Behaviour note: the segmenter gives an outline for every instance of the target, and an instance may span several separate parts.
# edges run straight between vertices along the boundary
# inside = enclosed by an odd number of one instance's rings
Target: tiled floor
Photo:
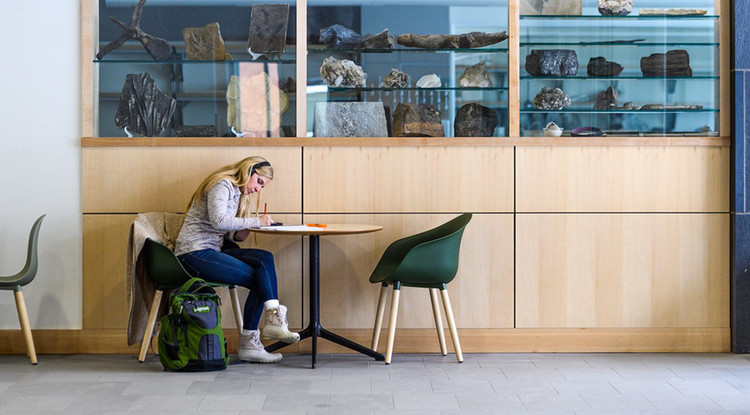
[[[279,364],[263,365],[235,362],[225,371],[202,373],[164,373],[156,357],[150,356],[145,364],[138,364],[133,355],[40,355],[38,366],[31,366],[23,356],[0,356],[0,414],[64,412],[68,413],[231,414],[351,414],[355,415],[522,414],[750,414],[750,356],[726,354],[466,354],[464,364],[456,364],[454,355],[396,355],[389,366],[360,355],[319,355],[317,369],[309,369],[310,356],[287,355]]]

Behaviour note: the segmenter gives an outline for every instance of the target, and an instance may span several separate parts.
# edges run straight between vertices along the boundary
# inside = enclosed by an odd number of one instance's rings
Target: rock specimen
[[[492,82],[489,77],[487,71],[486,64],[482,62],[466,68],[463,74],[458,79],[457,84],[461,87],[492,87]]]
[[[176,136],[181,137],[216,137],[216,130],[215,126],[211,125],[183,125],[183,126],[175,128]]]
[[[593,77],[611,77],[619,75],[622,72],[623,68],[620,64],[611,61],[607,61],[604,57],[595,57],[590,59],[587,68],[587,72],[588,76]]]
[[[576,52],[573,50],[561,50],[554,49],[550,50],[532,50],[526,58],[525,68],[528,73],[533,76],[576,76],[578,69],[578,61]]]
[[[582,15],[582,0],[519,0],[520,6],[520,14],[525,15],[529,14],[550,15]]]
[[[407,34],[402,34],[397,37],[397,42],[403,46],[412,47],[417,47],[429,49],[438,49],[442,48],[453,49],[465,49],[482,47],[500,42],[508,38],[507,31],[490,33],[478,32],[471,32],[466,34],[454,35],[431,34],[429,35]]]
[[[610,16],[623,16],[627,15],[632,12],[633,6],[633,0],[598,0],[598,10],[601,15]]]
[[[384,29],[384,30],[374,35],[367,34],[362,41],[358,47],[362,49],[393,49],[397,44],[395,36],[389,33],[388,29]]]
[[[384,106],[382,102],[317,102],[315,107],[314,137],[388,137],[388,132]]]
[[[119,128],[127,127],[130,132],[144,136],[153,137],[160,136],[164,130],[170,123],[177,104],[176,100],[162,92],[148,73],[128,74],[121,94],[117,111],[115,117],[115,125]]]
[[[408,87],[409,75],[394,68],[392,68],[390,73],[384,79],[381,83],[381,87],[386,88],[403,88]]]
[[[441,81],[438,75],[434,74],[423,75],[417,82],[416,85],[419,88],[437,88],[441,86]]]
[[[152,36],[144,32],[140,27],[140,21],[144,5],[147,0],[140,0],[134,9],[132,16],[131,23],[128,25],[111,16],[109,18],[123,29],[123,33],[120,37],[104,46],[96,55],[97,59],[100,60],[108,53],[122,46],[127,40],[134,39],[138,40],[155,60],[168,60],[171,56],[171,46],[166,40]]]
[[[201,27],[192,27],[183,29],[182,33],[185,44],[187,60],[232,60],[232,57],[226,48],[220,32],[220,27],[218,22],[212,22],[205,26]]]
[[[499,124],[497,113],[493,110],[477,103],[471,103],[463,106],[458,110],[455,118],[454,129],[454,137],[490,137],[494,135],[495,127]]]
[[[285,51],[286,39],[290,8],[289,4],[254,4],[251,10],[251,19],[249,31],[248,47],[248,51],[254,60],[262,56],[269,58],[278,57]]]
[[[632,102],[629,101],[624,103],[621,107],[617,107],[616,109],[621,110],[683,110],[698,110],[703,109],[703,105],[678,105],[656,104],[636,105]]]
[[[366,76],[361,66],[356,65],[353,61],[345,59],[339,60],[331,56],[325,59],[320,68],[320,75],[326,85],[330,87],[364,87]]]
[[[672,50],[664,54],[659,53],[651,54],[650,56],[641,58],[640,64],[642,73],[644,77],[688,77],[692,76],[692,70],[690,65],[688,52],[684,50]]]
[[[334,25],[321,29],[319,33],[319,43],[327,45],[330,48],[354,48],[358,46],[362,40],[362,38],[360,34],[340,24],[334,24]]]
[[[397,137],[408,136],[424,136],[441,137],[445,136],[440,112],[433,106],[426,104],[406,104],[398,103],[393,114],[393,135]]]
[[[288,109],[289,103],[288,97],[269,76],[266,72],[262,71],[250,76],[240,76],[232,75],[226,93],[227,105],[227,123],[237,131],[252,136],[265,136],[266,131],[274,133],[280,129],[282,114]]]
[[[639,9],[639,15],[666,15],[675,16],[698,15],[705,15],[708,11],[704,9]]]
[[[536,108],[546,110],[559,110],[564,108],[571,104],[571,100],[569,96],[563,92],[560,88],[556,88],[552,89],[548,87],[543,87],[541,91],[535,96],[533,103]]]
[[[596,110],[604,110],[613,109],[618,106],[618,94],[616,90],[612,87],[608,87],[607,89],[599,93],[596,98],[596,101],[593,108]]]

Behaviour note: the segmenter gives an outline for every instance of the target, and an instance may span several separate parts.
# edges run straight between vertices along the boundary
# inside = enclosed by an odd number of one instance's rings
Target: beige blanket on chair
[[[141,344],[143,337],[143,333],[147,323],[150,308],[156,289],[156,285],[148,276],[145,268],[145,264],[140,254],[147,237],[164,244],[172,250],[184,218],[183,214],[160,212],[139,213],[130,227],[128,239],[127,255],[126,286],[131,290],[127,293],[130,306],[130,311],[128,329],[128,345]],[[166,307],[161,308],[159,318]],[[165,305],[167,301],[163,301],[161,305]]]

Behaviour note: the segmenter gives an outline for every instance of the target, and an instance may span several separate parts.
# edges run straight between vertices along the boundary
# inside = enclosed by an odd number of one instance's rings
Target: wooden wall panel
[[[729,147],[517,147],[517,208],[519,212],[729,212]]]
[[[304,211],[310,213],[345,212],[349,213],[392,212],[510,212],[513,208],[513,148],[509,147],[321,147],[323,148],[304,148]]]
[[[358,223],[382,225],[383,231],[368,234],[321,237],[321,321],[325,328],[373,328],[380,285],[369,283],[368,278],[387,246],[396,239],[430,229],[454,218],[456,214],[426,214],[414,215],[392,214],[375,214],[371,215],[305,215],[305,220],[317,223]],[[462,242],[458,275],[448,287],[458,328],[510,328],[513,322],[513,232],[512,215],[500,214],[475,214],[465,231]],[[398,328],[434,328],[428,290],[404,287],[402,291]],[[305,269],[308,265],[307,251],[305,247]],[[387,328],[387,316],[383,324]]]
[[[729,327],[729,216],[725,214],[579,215],[517,214],[517,263],[516,274],[517,328],[613,327],[632,328],[641,327],[707,327],[722,328]]]
[[[126,283],[126,255],[128,232],[135,215],[89,215],[83,215],[83,328],[88,330],[99,329],[127,329],[130,305],[127,299],[130,288]],[[259,247],[274,253],[277,270],[279,297],[289,309],[288,319],[291,327],[301,327],[302,311],[301,297],[302,287],[301,242],[300,238],[272,238],[257,236],[257,242],[252,236],[242,245],[246,247]],[[230,301],[225,289],[221,288],[223,327],[236,327]],[[274,215],[276,220],[292,223],[299,223],[301,219],[299,215],[280,215]],[[243,306],[247,293],[246,289],[240,289],[240,299]]]
[[[264,191],[264,199],[269,201],[269,211],[274,212],[299,213],[301,208],[301,149],[276,147],[250,148],[237,147],[217,148],[191,147],[88,147],[82,149],[83,183],[82,207],[84,213],[132,213],[152,211],[184,212],[191,196],[202,180],[214,170],[224,165],[230,164],[252,155],[262,155],[274,165],[275,178]]]

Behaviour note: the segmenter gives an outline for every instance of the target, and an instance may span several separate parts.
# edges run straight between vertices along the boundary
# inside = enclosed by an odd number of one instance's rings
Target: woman
[[[261,317],[265,318],[262,337],[292,343],[299,341],[299,335],[288,330],[285,307],[279,304],[276,275],[273,257],[270,252],[258,249],[230,249],[222,250],[225,240],[236,241],[244,240],[248,233],[247,229],[272,224],[272,217],[266,214],[258,217],[261,190],[273,179],[273,170],[269,162],[257,155],[219,169],[207,177],[192,196],[186,217],[178,236],[175,247],[175,253],[191,274],[211,282],[227,283],[245,287],[250,290],[243,311],[243,329],[239,342],[238,357],[244,361],[268,363],[280,361],[282,354],[265,352],[258,327]],[[256,195],[255,214],[251,213],[251,195]]]

